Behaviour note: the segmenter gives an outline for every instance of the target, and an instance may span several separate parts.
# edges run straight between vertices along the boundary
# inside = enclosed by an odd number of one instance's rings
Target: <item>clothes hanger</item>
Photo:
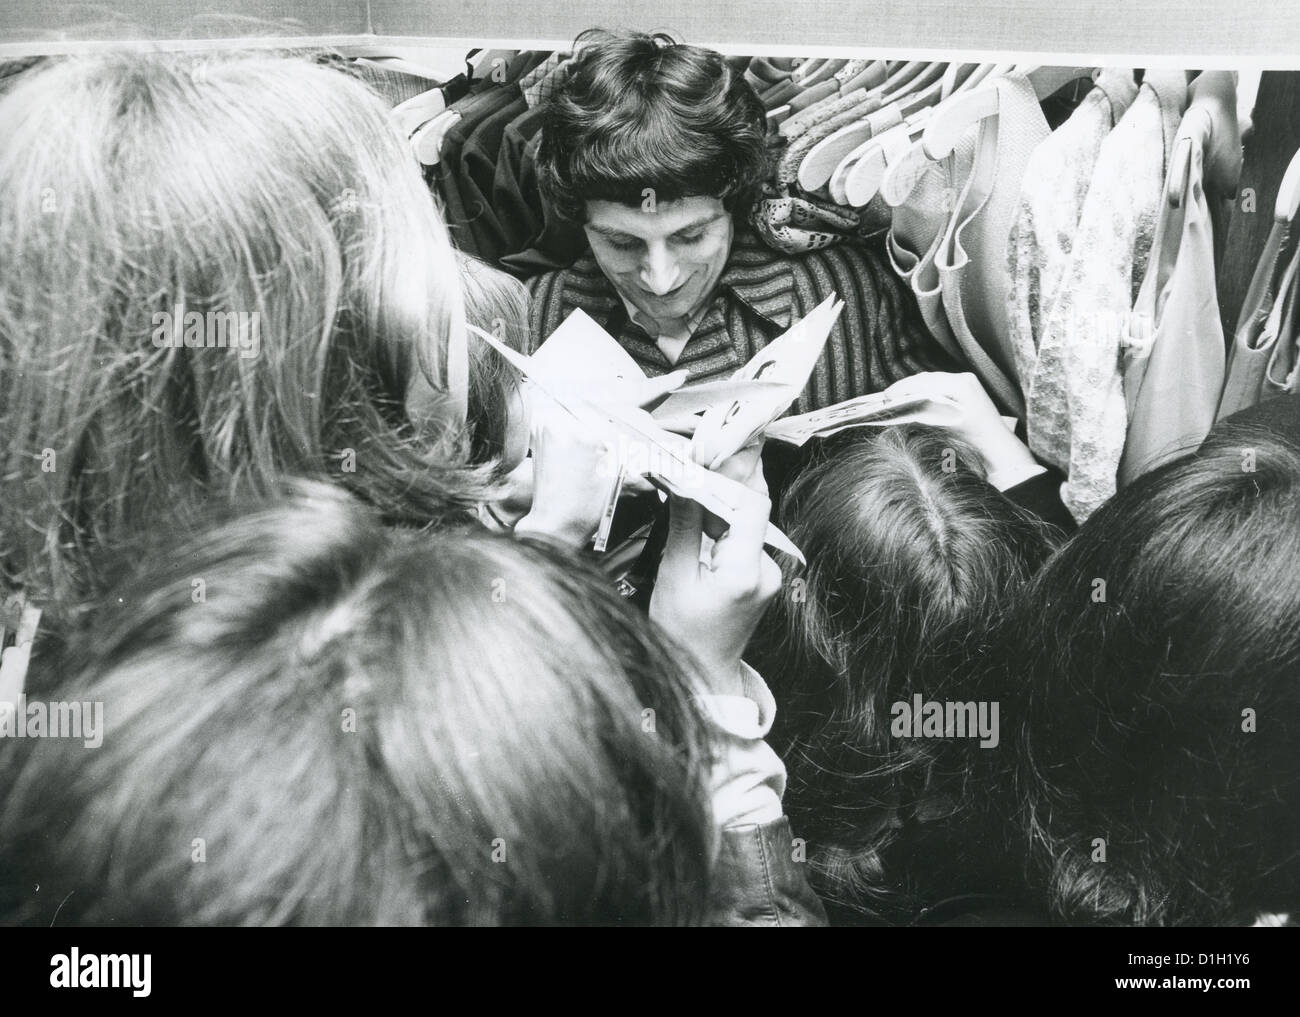
[[[842,92],[844,85],[861,74],[877,62],[865,59],[851,59],[846,61],[845,65],[833,75],[838,82]]]
[[[900,107],[900,111],[905,119],[925,108],[932,107],[942,100],[943,80],[940,78],[896,101]]]
[[[881,179],[880,193],[883,199],[892,207],[898,207],[906,202],[926,169],[931,163],[925,153],[922,141],[919,137],[914,139],[905,152],[885,169]]]
[[[882,197],[891,207],[898,207],[906,202],[930,162],[921,137],[915,137],[907,150],[885,168],[879,190]],[[1014,65],[985,63],[975,66],[954,89],[952,96],[957,96],[974,89],[984,82],[1012,70]]]
[[[1242,167],[1241,132],[1237,116],[1236,73],[1231,71],[1203,71],[1189,87],[1189,105],[1178,128],[1171,157],[1167,195],[1169,203],[1174,209],[1182,205],[1192,147],[1200,146],[1203,152],[1204,184],[1206,190],[1231,198],[1236,198]]]
[[[881,105],[887,105],[905,101],[909,97],[922,92],[928,92],[932,86],[936,99],[941,94],[942,78],[947,66],[943,63],[931,63],[923,68],[922,71],[894,89],[883,93],[881,97]]]
[[[439,162],[441,145],[448,130],[461,118],[461,114],[453,109],[447,109],[418,129],[410,139],[411,144],[419,161],[425,166],[434,166]]]
[[[849,204],[846,187],[849,176],[853,170],[863,159],[871,156],[885,135],[899,127],[906,126],[908,122],[900,116],[897,105],[892,105],[876,111],[867,117],[867,122],[872,128],[870,137],[839,162],[827,185],[827,190],[838,204]],[[917,118],[923,121],[924,115],[919,113]]]
[[[941,100],[946,99],[957,90],[964,81],[982,65],[975,63],[954,63],[948,65],[941,78]]]
[[[886,136],[899,129],[908,127],[910,121],[903,120],[883,127],[877,121],[871,137],[843,158],[836,167],[827,184],[827,188],[833,200],[842,205],[851,204],[847,191],[847,184],[850,174],[865,159],[871,159],[875,150]],[[928,116],[928,109],[916,113],[914,119],[918,131]]]
[[[989,78],[999,74],[1007,73],[1015,65],[985,63],[977,66],[966,79],[958,85],[953,94],[958,95],[971,90]]]
[[[519,50],[501,49],[483,49],[467,58],[471,79],[478,80],[492,76],[494,67],[504,67],[518,55]],[[502,61],[498,65],[495,61]]]
[[[856,165],[858,161],[868,153],[875,139],[869,138],[840,160],[826,184],[826,188],[832,200],[836,203],[842,205],[848,205],[848,200],[845,188],[845,184],[849,171]]]
[[[804,190],[813,191],[828,183],[845,158],[858,152],[872,137],[875,126],[868,116],[837,130],[809,149],[799,166],[797,177],[799,184]]]
[[[885,132],[878,139],[874,139],[868,150],[850,169],[842,183],[847,205],[857,208],[865,207],[879,193],[886,170],[901,159],[920,136],[932,111],[929,106],[919,111],[915,118]]]
[[[782,126],[781,134],[790,137],[806,128],[811,120],[817,118],[827,105],[836,103],[843,97],[847,97],[861,91],[865,98],[865,89],[858,87],[847,87],[851,82],[862,77],[864,71],[872,65],[874,61],[862,60],[849,60],[833,77],[834,89],[815,101],[805,103],[804,96],[798,96],[791,100],[790,104],[794,112],[788,121],[789,127]],[[812,95],[811,91],[805,95]]]
[[[788,104],[790,100],[799,94],[800,88],[791,78],[776,84],[759,96],[764,107],[769,111]]]
[[[1275,209],[1275,218],[1279,221],[1294,222],[1300,207],[1300,151],[1297,151],[1290,162],[1280,184]]]
[[[881,121],[894,121],[905,123],[940,101],[946,70],[942,65],[934,65],[913,81],[918,82],[928,79],[933,79],[913,94],[908,94],[886,105],[866,118],[871,127],[870,136],[860,145],[842,157],[830,176],[828,183],[832,197],[842,205],[847,197],[847,183],[854,166],[863,163],[863,157],[871,151],[872,140],[893,127],[881,128]],[[869,186],[870,196],[874,196],[879,187],[878,182],[872,185],[857,185],[860,192],[864,186]],[[864,200],[858,207],[866,205]]]
[[[897,92],[925,71],[931,64],[924,61],[910,61],[902,63],[898,69],[893,71],[879,87],[879,93],[882,99]]]
[[[940,105],[927,125],[923,138],[925,153],[932,160],[942,159],[950,153],[969,128],[997,114],[999,102],[999,90],[989,87],[977,87],[969,91],[958,94]],[[1095,81],[1100,69],[1093,67],[1036,67],[1026,71],[1017,68],[1017,72],[1024,73],[1039,100],[1043,100],[1080,77],[1090,77]]]
[[[900,109],[890,108],[893,104],[883,102],[880,107],[860,120],[842,127],[812,147],[806,154],[800,164],[797,179],[803,189],[813,191],[827,184],[845,157],[861,147],[883,124],[890,126],[902,119]],[[937,65],[909,61],[867,96],[883,97],[893,91],[898,93],[910,82],[928,74]],[[943,65],[938,65],[938,70],[932,77],[942,77]],[[879,116],[882,109],[888,111]]]
[[[747,70],[765,84],[773,84],[789,76],[789,71],[781,67],[771,58],[759,56],[754,56],[749,59]]]
[[[766,120],[769,128],[774,126],[778,128],[790,119],[793,111],[789,103],[766,112]]]
[[[803,80],[819,70],[824,64],[828,62],[826,58],[808,58],[796,68],[792,72],[790,76],[792,81],[796,84],[802,84]]]
[[[824,80],[806,88],[797,95],[790,99],[788,105],[795,114],[816,104],[829,97],[839,95],[839,82],[832,77]]]
[[[398,126],[404,137],[411,138],[418,129],[446,110],[445,96],[441,87],[437,87],[410,98],[392,108],[389,115]]]
[[[867,66],[860,71],[844,80],[841,86],[841,91],[847,93],[860,88],[871,90],[884,83],[888,77],[888,64],[882,60],[869,61]]]
[[[832,78],[833,85],[814,99],[816,92],[816,85],[804,94],[795,96],[789,103],[793,113],[781,128],[781,133],[788,137],[799,132],[827,106],[859,91],[866,97],[866,91],[861,88],[844,88],[845,84],[862,73],[871,60],[849,60]]]
[[[843,93],[795,116],[781,126],[780,131],[793,144],[797,138],[817,127],[823,126],[830,131],[861,118],[864,114],[868,92],[862,88]]]
[[[807,88],[821,83],[831,78],[848,63],[847,59],[827,59],[811,70],[800,69],[792,74],[792,78],[803,87]]]

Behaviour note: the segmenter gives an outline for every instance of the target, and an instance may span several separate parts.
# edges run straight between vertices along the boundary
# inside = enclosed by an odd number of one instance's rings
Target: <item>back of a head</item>
[[[785,698],[779,734],[791,772],[790,811],[811,841],[820,838],[848,851],[879,848],[890,836],[881,821],[909,814],[922,798],[942,797],[945,789],[925,786],[939,771],[940,741],[903,741],[891,735],[891,707],[895,702],[973,700],[972,677],[1011,590],[1025,582],[1051,549],[1049,531],[987,483],[980,454],[945,430],[916,424],[879,429],[853,429],[827,439],[785,494],[780,507],[780,523],[809,560],[806,571],[787,581],[785,594],[774,603],[775,631],[786,644],[777,651],[772,683]]]
[[[547,106],[539,155],[539,181],[549,201],[563,217],[582,222],[586,200],[605,200],[640,207],[649,187],[658,203],[699,196],[720,198],[729,212],[743,211],[756,195],[766,168],[765,125],[763,107],[742,74],[716,52],[641,33],[622,35],[593,31],[581,35],[560,87]]]
[[[84,571],[91,549],[111,545],[157,513],[173,519],[206,497],[266,493],[287,473],[341,482],[394,517],[425,523],[470,506],[471,475],[455,468],[461,454],[459,428],[446,423],[416,435],[402,403],[411,376],[423,372],[436,390],[446,389],[448,344],[463,326],[463,311],[448,234],[414,162],[377,97],[346,75],[302,60],[265,56],[118,53],[60,59],[26,75],[0,102],[0,242],[6,257],[0,283],[0,477],[7,495],[0,507],[0,555],[10,575],[40,597],[94,585]]]
[[[27,698],[102,705],[101,745],[54,738],[8,740],[1,758],[0,858],[6,918],[49,925],[57,904],[59,924],[330,924],[667,923],[693,920],[701,906],[713,846],[701,722],[693,711],[690,682],[663,640],[597,576],[552,550],[482,533],[417,534],[387,529],[337,490],[316,484],[289,503],[238,516],[158,556],[156,565],[121,586],[58,660],[34,662]]]
[[[853,429],[829,438],[788,488],[780,507],[781,523],[809,560],[807,569],[797,577],[800,597],[784,596],[776,603],[794,647],[844,686],[834,713],[860,716],[867,726],[879,712],[867,707],[912,691],[942,694],[954,667],[963,657],[977,657],[988,642],[988,629],[1009,589],[1026,578],[1050,550],[1046,530],[988,484],[980,454],[946,430],[919,425],[904,425],[877,430]]]
[[[1121,492],[1089,520],[1023,593],[1009,630],[999,682],[1021,725],[1016,733],[1021,837],[1031,847],[1034,876],[1056,918],[1068,922],[1186,925],[1230,923],[1256,911],[1294,912],[1300,908],[1300,768],[1295,748],[1300,732],[1300,450],[1260,430],[1228,427],[1217,431],[1201,450],[1157,469]]]

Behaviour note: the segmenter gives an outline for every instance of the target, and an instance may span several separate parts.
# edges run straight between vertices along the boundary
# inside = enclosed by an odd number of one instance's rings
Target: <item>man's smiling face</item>
[[[718,198],[696,196],[654,205],[653,210],[607,201],[588,201],[585,230],[598,265],[621,296],[641,312],[659,322],[689,318],[709,300],[725,268],[734,235],[733,219]]]

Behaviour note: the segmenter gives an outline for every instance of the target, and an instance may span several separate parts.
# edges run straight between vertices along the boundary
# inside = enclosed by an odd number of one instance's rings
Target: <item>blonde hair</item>
[[[423,413],[420,428],[409,419],[404,400],[417,374],[441,394],[458,365],[447,349],[464,350],[464,314],[457,263],[445,226],[403,141],[387,122],[384,107],[363,85],[336,71],[277,56],[130,54],[67,59],[25,78],[0,103],[0,193],[0,242],[8,265],[0,279],[0,476],[0,557],[9,578],[46,597],[95,587],[87,553],[162,519],[201,509],[207,494],[265,495],[285,473],[333,481],[354,490],[391,520],[422,525],[460,514],[482,498],[483,473],[467,467],[460,399],[448,394],[445,413]],[[159,314],[248,314],[260,326],[257,350],[159,346]]]
[[[473,462],[499,461],[505,449],[512,398],[518,390],[519,380],[515,370],[485,342],[471,337],[468,346],[469,374],[467,422]],[[528,350],[529,310],[530,296],[527,287],[516,278],[472,257],[461,256],[462,282],[468,323],[489,333],[514,350],[522,352]]]

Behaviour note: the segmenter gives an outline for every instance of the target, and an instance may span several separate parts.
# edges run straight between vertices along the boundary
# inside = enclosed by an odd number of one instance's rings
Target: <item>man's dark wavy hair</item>
[[[577,222],[585,220],[585,201],[602,199],[640,207],[649,187],[658,203],[699,195],[720,198],[729,212],[745,212],[756,198],[767,168],[764,109],[743,75],[715,51],[675,43],[666,36],[637,33],[622,36],[594,29],[579,36],[561,86],[549,102],[544,118],[538,164],[539,182],[545,196],[562,218]]]

